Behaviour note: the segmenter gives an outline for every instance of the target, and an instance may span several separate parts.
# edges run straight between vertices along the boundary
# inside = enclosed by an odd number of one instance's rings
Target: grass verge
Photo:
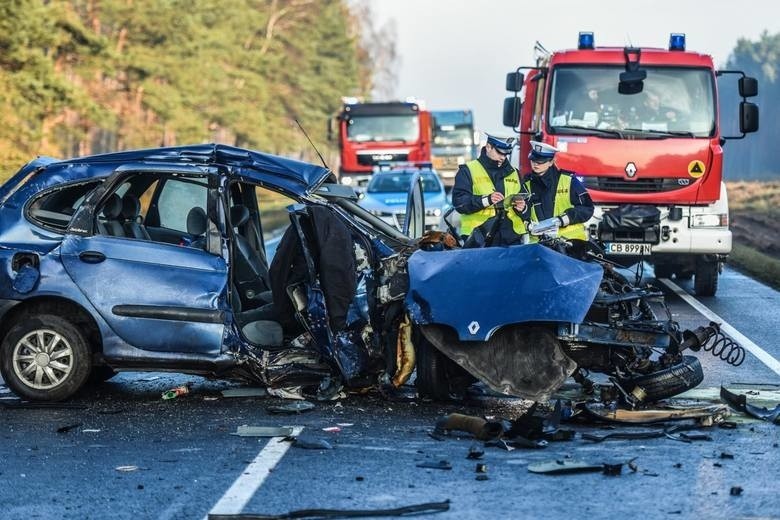
[[[756,279],[776,289],[780,289],[780,260],[762,253],[748,246],[736,243],[734,243],[732,250],[728,258],[728,264],[739,270],[749,274]]]

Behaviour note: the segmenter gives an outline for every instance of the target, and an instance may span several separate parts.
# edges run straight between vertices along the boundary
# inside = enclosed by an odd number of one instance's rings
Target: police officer
[[[510,165],[509,158],[515,142],[514,137],[501,137],[487,134],[487,141],[478,158],[460,166],[455,178],[452,194],[453,205],[460,214],[461,227],[460,234],[469,236],[473,230],[497,214],[495,206],[506,198],[520,192],[522,188],[517,170]],[[511,239],[504,239],[503,242],[510,243],[526,232],[524,221],[521,216],[521,212],[525,207],[525,201],[519,200],[512,204],[512,211],[507,211],[508,222],[512,226],[507,232],[515,236]]]
[[[554,161],[557,149],[549,144],[530,140],[531,150],[529,156],[532,172],[524,181],[525,186],[532,194],[531,203],[529,209],[531,221],[536,222],[557,216],[560,225],[558,236],[571,239],[587,240],[588,236],[584,224],[593,214],[595,208],[585,186],[570,173],[558,169]]]

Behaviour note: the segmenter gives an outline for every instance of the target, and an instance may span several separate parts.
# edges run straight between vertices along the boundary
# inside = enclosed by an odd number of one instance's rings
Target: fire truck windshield
[[[562,134],[582,134],[617,138],[629,136],[633,138],[696,137],[711,137],[715,130],[714,83],[712,71],[707,69],[642,66],[648,72],[641,93],[629,95],[618,93],[619,75],[625,68],[621,66],[573,66],[561,65],[555,68],[552,79],[547,120],[551,133]]]
[[[375,116],[352,116],[347,123],[347,137],[350,141],[361,142],[374,142],[395,141],[414,142],[420,139],[419,117],[414,115]]]
[[[433,144],[439,146],[469,146],[473,144],[473,132],[471,127],[457,127],[445,125],[434,130]]]

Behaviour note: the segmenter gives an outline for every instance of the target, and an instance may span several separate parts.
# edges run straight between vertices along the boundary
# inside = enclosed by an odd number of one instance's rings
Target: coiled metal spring
[[[716,357],[735,367],[740,366],[743,362],[746,356],[745,349],[734,340],[721,331],[718,323],[710,322],[709,327],[704,328],[707,337],[701,343],[701,348]]]

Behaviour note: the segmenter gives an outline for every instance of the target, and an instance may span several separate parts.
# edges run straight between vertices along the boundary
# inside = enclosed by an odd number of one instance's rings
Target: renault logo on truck
[[[628,178],[634,178],[637,172],[637,168],[634,162],[628,162],[625,168],[625,172]]]

